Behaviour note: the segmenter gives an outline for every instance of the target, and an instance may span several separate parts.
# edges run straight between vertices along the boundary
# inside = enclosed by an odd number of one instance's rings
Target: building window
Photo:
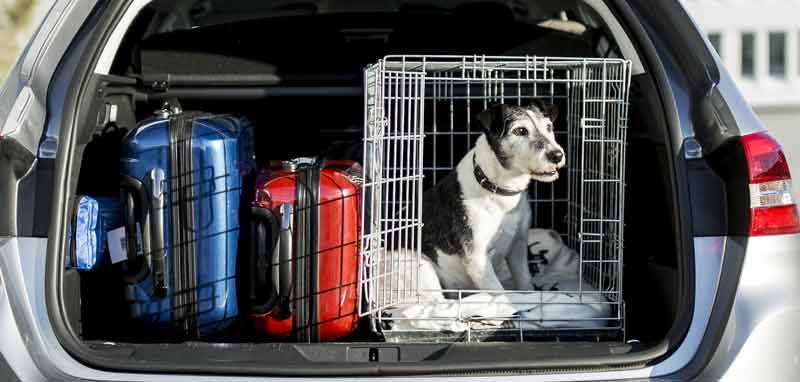
[[[755,75],[755,33],[749,32],[741,34],[741,72],[743,77],[749,78],[753,78]]]
[[[715,33],[710,33],[708,34],[708,38],[716,51],[720,56],[722,55],[721,48],[721,34],[719,33],[713,32]]]
[[[786,33],[782,32],[771,32],[769,35],[769,75],[782,78],[786,76]]]

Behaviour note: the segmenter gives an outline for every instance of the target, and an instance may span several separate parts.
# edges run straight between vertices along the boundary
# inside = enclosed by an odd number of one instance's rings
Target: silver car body
[[[678,374],[704,352],[714,352],[699,374],[701,379],[762,380],[800,380],[800,333],[797,329],[800,322],[800,255],[800,234],[749,238],[745,249],[744,263],[730,314],[719,344],[708,348],[702,346],[706,333],[720,329],[709,324],[721,279],[730,276],[722,273],[726,260],[726,247],[740,244],[725,237],[699,237],[694,239],[694,307],[687,335],[675,352],[652,366],[615,372],[508,376],[458,377],[458,380],[557,381],[680,378]],[[75,359],[60,345],[51,326],[45,302],[45,261],[48,239],[25,237],[0,237],[0,353],[7,366],[0,362],[0,376],[4,375],[3,367],[9,367],[16,377],[25,381],[53,380],[152,381],[209,381],[254,379],[247,377],[135,374],[99,370],[88,367]],[[44,127],[48,89],[57,65],[79,28],[97,3],[91,0],[57,0],[0,91],[0,121],[4,121],[0,135],[16,141],[33,153],[37,152]],[[764,129],[723,68],[719,88],[744,134]],[[686,105],[678,105],[685,140],[693,135]],[[147,0],[134,0],[120,25],[131,20]],[[97,70],[101,72],[111,58],[103,57]],[[388,377],[384,380],[402,380],[412,378]],[[113,38],[120,38],[124,28],[119,29]],[[7,215],[17,211],[2,211]],[[277,381],[289,378],[270,378]]]

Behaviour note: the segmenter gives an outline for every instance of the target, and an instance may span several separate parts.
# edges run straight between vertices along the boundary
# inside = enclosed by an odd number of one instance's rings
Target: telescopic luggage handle
[[[160,297],[165,297],[167,293],[166,278],[166,256],[164,232],[165,232],[164,221],[165,195],[163,188],[165,184],[165,175],[163,169],[152,169],[148,174],[148,179],[150,183],[151,197],[150,213],[151,233],[151,253],[150,263],[153,269],[153,279],[155,294]]]
[[[292,222],[293,220],[293,209],[292,204],[281,204],[280,211],[281,224],[280,227],[278,251],[279,277],[279,296],[282,307],[281,312],[288,317],[291,313],[291,305],[289,302],[293,285],[292,268],[293,244]]]

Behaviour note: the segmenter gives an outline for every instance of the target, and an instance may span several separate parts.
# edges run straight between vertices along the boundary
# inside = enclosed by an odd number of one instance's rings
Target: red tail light
[[[750,236],[796,233],[800,232],[800,219],[792,195],[792,189],[791,178],[787,162],[779,144],[766,132],[745,135],[741,137],[747,159],[749,170],[751,209]]]

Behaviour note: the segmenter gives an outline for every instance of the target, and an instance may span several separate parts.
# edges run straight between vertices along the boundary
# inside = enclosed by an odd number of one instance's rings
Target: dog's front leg
[[[466,310],[468,311],[465,317],[479,318],[483,318],[485,324],[494,327],[499,327],[518,310],[506,300],[509,297],[501,293],[491,293],[505,290],[500,281],[495,271],[491,258],[492,254],[489,253],[486,247],[480,246],[476,246],[472,252],[468,252],[463,262],[466,272],[471,279],[476,289],[492,292],[477,294],[488,297],[489,301],[484,304],[467,304]]]
[[[527,291],[532,289],[532,276],[530,272],[529,265],[527,239],[524,235],[517,235],[511,251],[506,259],[508,263],[512,276],[515,290]]]
[[[496,273],[486,246],[475,246],[465,257],[463,264],[468,275],[477,289],[491,291],[500,291],[505,290],[500,281]]]

